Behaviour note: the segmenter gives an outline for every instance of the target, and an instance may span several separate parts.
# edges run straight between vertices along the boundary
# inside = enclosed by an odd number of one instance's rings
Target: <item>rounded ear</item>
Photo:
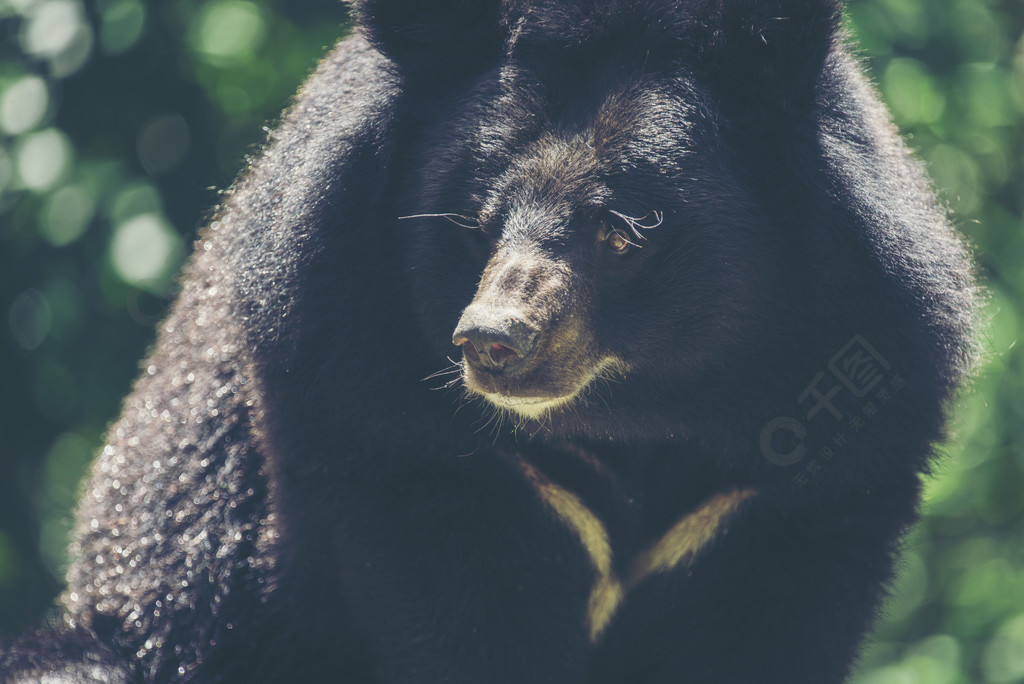
[[[363,27],[372,42],[406,71],[429,72],[432,79],[445,79],[480,68],[481,64],[500,54],[504,43],[504,33],[500,20],[500,0],[350,0],[357,24]]]
[[[763,107],[798,108],[813,101],[817,83],[829,53],[840,38],[842,6],[837,0],[713,0],[706,5],[708,26],[711,30],[708,53],[712,67],[728,85],[732,98],[756,102]]]

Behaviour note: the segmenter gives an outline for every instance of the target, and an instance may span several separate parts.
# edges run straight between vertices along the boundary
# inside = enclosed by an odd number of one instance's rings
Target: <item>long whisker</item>
[[[459,374],[461,369],[459,368],[454,368],[452,369],[448,369],[436,372],[427,377],[423,378],[422,381],[427,381],[441,377],[447,375],[455,374]]]
[[[454,360],[447,356],[447,359],[452,365],[431,374],[421,379],[421,381],[426,381],[445,375],[460,371],[462,370],[462,362]]]
[[[632,217],[613,210],[609,212],[624,221],[630,228],[634,235],[641,239],[648,239],[642,234],[641,230],[651,230],[660,226],[664,220],[664,214],[654,209],[641,217]],[[653,222],[647,221],[653,214]]]
[[[457,373],[461,371],[461,366],[456,366],[443,369],[429,375],[421,379],[421,381],[427,381],[443,376],[452,374]]]
[[[403,220],[419,218],[443,218],[460,227],[465,229],[476,230],[480,229],[479,222],[474,218],[459,214],[458,213],[427,213],[404,216],[399,216],[398,219]]]

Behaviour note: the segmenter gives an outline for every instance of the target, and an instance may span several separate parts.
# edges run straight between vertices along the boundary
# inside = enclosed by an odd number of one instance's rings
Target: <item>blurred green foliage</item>
[[[334,0],[289,3],[272,0],[166,0],[0,0],[0,631],[15,629],[38,616],[58,589],[72,509],[82,475],[132,378],[171,293],[174,276],[198,227],[238,171],[314,64],[343,29],[344,13]],[[847,22],[895,119],[922,158],[976,252],[980,272],[990,288],[984,364],[974,385],[963,393],[952,438],[926,490],[926,517],[907,543],[899,579],[880,628],[867,648],[856,684],[1007,684],[1024,681],[1024,352],[1016,347],[1024,306],[1024,3],[1020,0],[853,0]]]

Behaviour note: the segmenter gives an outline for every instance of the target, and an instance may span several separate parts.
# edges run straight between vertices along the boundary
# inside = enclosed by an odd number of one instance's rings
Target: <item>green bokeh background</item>
[[[77,484],[130,385],[196,230],[310,70],[343,29],[346,16],[335,0],[163,0],[0,0],[0,631],[13,631],[39,616],[58,589]],[[909,540],[886,616],[866,650],[856,684],[1024,683],[1024,352],[1017,345],[1024,300],[1024,0],[854,0],[847,17],[875,81],[910,143],[919,152],[976,253],[979,271],[990,290],[983,343],[986,354],[978,379],[960,398],[953,437],[926,494],[926,518]]]

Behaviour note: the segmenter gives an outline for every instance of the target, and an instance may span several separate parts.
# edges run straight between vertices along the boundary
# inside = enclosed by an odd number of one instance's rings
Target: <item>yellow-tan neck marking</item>
[[[703,503],[700,507],[684,516],[654,544],[639,555],[631,567],[628,584],[631,589],[652,574],[668,572],[678,567],[689,567],[700,550],[724,531],[724,525],[741,503],[754,495],[753,489],[737,489],[715,495]]]
[[[613,567],[613,553],[607,530],[601,520],[574,494],[550,481],[530,463],[520,459],[521,466],[528,479],[541,498],[566,526],[576,534],[593,567],[595,578],[587,606],[586,625],[591,641],[596,641],[611,621],[628,592],[652,575],[690,566],[700,551],[724,530],[724,525],[742,503],[754,495],[753,489],[737,489],[715,495],[681,519],[656,542],[640,554],[632,565],[625,583],[619,579]]]

